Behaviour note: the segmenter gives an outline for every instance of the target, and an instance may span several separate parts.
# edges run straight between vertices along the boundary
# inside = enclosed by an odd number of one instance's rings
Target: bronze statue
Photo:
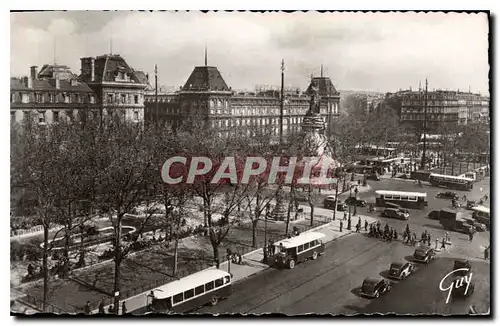
[[[310,101],[310,105],[309,109],[307,113],[308,115],[315,114],[319,114],[320,112],[320,99],[319,92],[318,88],[313,85],[312,84],[310,91],[311,95]]]

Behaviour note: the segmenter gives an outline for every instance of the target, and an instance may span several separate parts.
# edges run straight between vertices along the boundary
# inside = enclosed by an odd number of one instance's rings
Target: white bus
[[[423,209],[428,204],[426,199],[427,197],[427,193],[411,192],[396,191],[382,190],[376,190],[376,204],[379,206],[386,206],[387,203],[394,203],[407,208],[416,208]]]
[[[310,259],[316,260],[319,255],[324,254],[324,244],[321,239],[325,237],[324,234],[317,232],[307,232],[291,238],[282,240],[274,243],[275,249],[278,254],[274,255],[275,263],[280,267],[285,267],[290,269],[294,268],[295,264]]]
[[[429,177],[429,182],[434,186],[441,187],[445,187],[453,189],[464,190],[470,190],[473,188],[473,184],[474,180],[470,178],[447,175],[444,175],[431,173]]]
[[[231,292],[231,275],[224,271],[217,269],[208,269],[190,275],[179,280],[174,281],[153,290],[151,295],[148,298],[148,305],[151,311],[157,313],[178,313],[189,312],[207,304],[216,305],[220,299],[227,298]]]

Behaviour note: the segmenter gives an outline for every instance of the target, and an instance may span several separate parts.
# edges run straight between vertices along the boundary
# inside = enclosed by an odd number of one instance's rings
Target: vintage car
[[[390,266],[389,273],[389,277],[392,278],[400,280],[405,279],[415,270],[415,265],[409,262],[398,262],[396,263],[392,263]]]
[[[468,200],[466,205],[466,209],[471,210],[472,210],[472,208],[476,206],[476,202],[474,201]]]
[[[453,270],[463,269],[464,268],[468,270],[466,271],[461,271],[455,272],[456,275],[461,276],[467,275],[471,270],[471,264],[469,260],[465,259],[455,259],[454,263]]]
[[[359,199],[354,198],[356,197],[348,197],[345,201],[346,204],[350,206],[353,206],[364,207],[367,205],[366,201]]]
[[[383,216],[387,217],[392,218],[403,220],[408,220],[409,218],[409,213],[402,210],[393,208],[386,208],[383,212]]]
[[[368,174],[367,172],[366,179],[369,180],[380,181],[380,178],[378,173],[376,172],[369,172]]]
[[[417,248],[416,247],[413,257],[415,261],[424,263],[428,263],[433,259],[435,258],[436,254],[435,250],[427,246],[421,246]]]
[[[389,291],[392,287],[392,283],[385,279],[370,278],[366,278],[363,282],[361,288],[360,295],[372,298],[377,298],[381,295]]]
[[[458,196],[455,192],[449,191],[445,192],[441,192],[436,195],[437,198],[449,199],[453,199],[458,200]]]
[[[324,208],[331,209],[333,209],[335,207],[336,197],[334,196],[326,196],[323,203],[324,204]]]
[[[477,222],[473,224],[473,227],[477,230],[475,231],[483,232],[487,231],[487,229],[486,225],[482,223]]]
[[[429,218],[435,220],[439,220],[440,216],[440,211],[438,210],[434,210],[432,211],[428,214],[428,216]]]

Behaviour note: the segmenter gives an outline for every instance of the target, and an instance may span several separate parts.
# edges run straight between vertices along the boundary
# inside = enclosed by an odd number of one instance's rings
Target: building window
[[[138,111],[134,111],[134,120],[137,121],[139,120],[139,112]]]
[[[22,96],[22,103],[29,103],[29,95],[27,93],[23,93]]]
[[[90,95],[90,103],[93,104],[95,103],[95,97],[92,95]]]
[[[14,123],[15,121],[15,111],[11,111],[11,123]]]
[[[68,110],[67,109],[66,114],[71,122],[72,120],[73,122],[74,114],[73,116],[73,112],[72,110]]]
[[[138,95],[134,95],[134,104],[139,104],[139,96]]]
[[[59,113],[58,111],[54,111],[53,114],[53,122],[58,122],[59,120]]]
[[[45,123],[45,112],[39,112],[38,117],[39,123]]]
[[[126,94],[122,94],[121,97],[121,103],[124,104],[126,103]]]

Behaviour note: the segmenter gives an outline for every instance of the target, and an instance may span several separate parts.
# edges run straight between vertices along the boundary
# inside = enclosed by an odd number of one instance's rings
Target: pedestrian
[[[441,249],[445,250],[446,248],[446,242],[444,237],[442,240],[441,247]]]
[[[368,227],[368,223],[366,219],[365,218],[364,229],[366,233]]]
[[[362,218],[358,217],[358,223],[361,227],[361,219]]]
[[[427,244],[430,248],[431,244],[431,236],[429,233],[427,236]]]
[[[84,312],[86,315],[90,315],[91,314],[90,301],[87,301],[84,307]]]
[[[99,314],[105,314],[104,304],[104,300],[102,299],[99,305],[98,310]]]
[[[126,305],[124,300],[122,303],[122,315],[123,315],[127,314],[127,310]]]
[[[473,232],[470,232],[469,235],[469,241],[472,241],[473,239],[473,234],[474,236]]]
[[[435,249],[437,249],[438,248],[439,240],[437,237],[435,240]]]
[[[343,230],[343,221],[340,221],[340,232],[344,231]]]
[[[415,246],[416,245],[416,241],[417,237],[415,232],[414,231],[412,238],[412,245]]]
[[[484,253],[484,258],[485,260],[489,259],[490,246],[489,246],[485,248]]]
[[[356,233],[359,233],[360,231],[360,225],[358,222],[356,225]]]
[[[346,221],[347,219],[347,213],[345,210],[344,213],[343,220]]]

